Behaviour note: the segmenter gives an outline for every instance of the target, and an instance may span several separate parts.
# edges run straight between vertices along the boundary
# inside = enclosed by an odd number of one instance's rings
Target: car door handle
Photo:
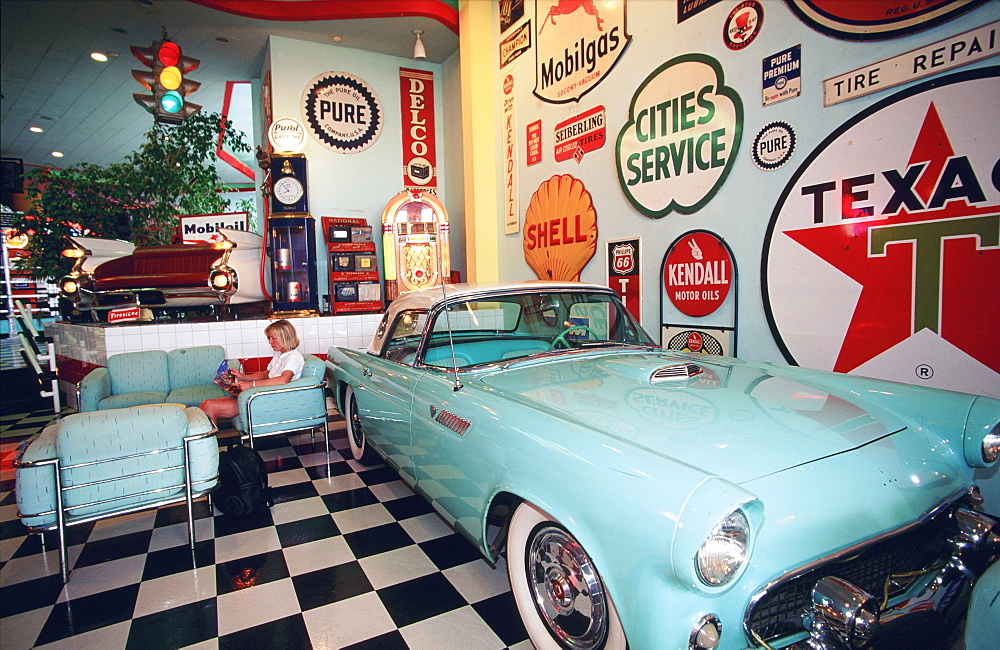
[[[362,372],[363,376],[367,377],[371,377],[372,373],[368,367],[363,367]]]

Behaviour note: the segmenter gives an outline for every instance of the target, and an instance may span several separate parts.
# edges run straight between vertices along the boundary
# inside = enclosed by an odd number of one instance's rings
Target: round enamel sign
[[[722,240],[712,233],[701,231],[695,231],[684,235],[675,242],[667,253],[664,266],[664,286],[669,299],[677,309],[688,316],[701,317],[715,312],[727,298],[731,286],[733,271],[732,259],[728,249]]]

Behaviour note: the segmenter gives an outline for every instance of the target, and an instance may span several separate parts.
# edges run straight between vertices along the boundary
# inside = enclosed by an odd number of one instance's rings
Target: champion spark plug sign
[[[866,108],[838,128],[810,154],[786,186],[773,212],[765,242],[761,278],[765,311],[775,338],[789,362],[811,367],[1000,397],[1000,299],[1000,142],[995,126],[1000,123],[1000,67],[991,66],[940,77],[906,89]]]
[[[629,110],[629,120],[620,131],[617,142],[617,164],[619,181],[623,191],[634,207],[647,216],[659,218],[675,211],[685,214],[696,212],[709,202],[725,181],[736,159],[743,128],[743,104],[735,90],[726,86],[721,65],[716,59],[704,54],[686,54],[666,62],[646,78],[634,95]]]

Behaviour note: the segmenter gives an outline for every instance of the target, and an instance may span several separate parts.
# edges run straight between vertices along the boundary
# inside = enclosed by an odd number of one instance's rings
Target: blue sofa
[[[104,410],[70,415],[49,425],[37,436],[22,444],[14,461],[16,500],[21,521],[31,532],[58,531],[61,569],[65,581],[67,577],[65,527],[171,503],[187,502],[189,541],[194,548],[192,500],[214,489],[218,481],[219,453],[215,427],[201,409],[174,404],[156,404],[145,406]]]
[[[78,408],[80,412],[120,408],[157,403],[178,403],[187,406],[198,406],[203,400],[226,395],[225,391],[213,382],[219,365],[226,359],[223,346],[211,345],[188,348],[179,348],[166,352],[159,350],[124,353],[109,357],[107,367],[94,369],[78,385]],[[230,366],[235,368],[235,361],[230,361]]]

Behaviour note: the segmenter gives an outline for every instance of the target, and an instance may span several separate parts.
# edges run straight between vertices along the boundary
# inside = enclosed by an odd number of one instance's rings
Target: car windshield
[[[527,293],[477,298],[451,304],[434,317],[427,347],[422,360],[427,365],[449,368],[503,362],[551,350],[626,345],[655,345],[614,295],[600,292],[566,291],[561,292]]]

